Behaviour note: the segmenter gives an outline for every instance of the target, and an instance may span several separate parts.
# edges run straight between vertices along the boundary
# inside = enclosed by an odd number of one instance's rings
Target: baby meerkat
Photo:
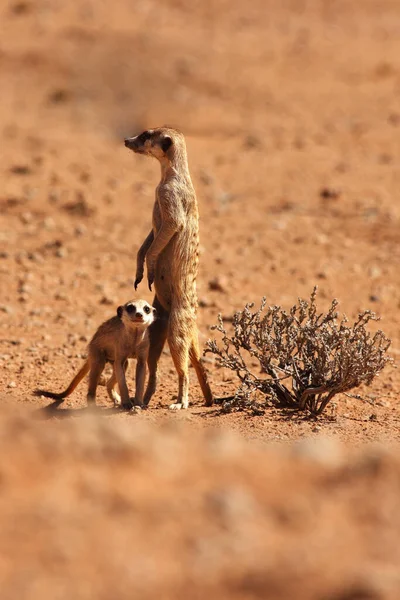
[[[161,180],[156,189],[156,199],[153,209],[152,228],[138,252],[135,290],[143,277],[145,259],[147,266],[147,274],[150,291],[154,281],[155,295],[153,303],[160,317],[150,331],[150,345],[148,362],[149,370],[149,378],[143,404],[148,404],[156,389],[157,373],[157,364],[167,339],[179,380],[179,390],[177,402],[171,405],[172,409],[187,408],[189,387],[188,364],[190,360],[196,372],[207,407],[213,404],[213,399],[206,372],[200,358],[197,327],[196,323],[197,307],[196,279],[198,266],[199,246],[199,221],[196,195],[191,179],[188,164],[185,139],[182,133],[169,127],[164,127],[145,131],[136,137],[125,139],[125,146],[136,153],[155,157],[161,163]]]
[[[113,364],[113,372],[106,385],[108,394],[115,404],[128,409],[132,407],[125,376],[129,358],[137,358],[135,404],[142,405],[146,372],[146,364],[149,348],[149,340],[148,327],[153,323],[157,310],[144,300],[135,300],[117,308],[117,315],[104,322],[95,333],[88,346],[88,358],[64,392],[55,393],[39,389],[35,391],[35,395],[48,397],[60,402],[70,395],[85,376],[89,372],[89,381],[87,397],[88,404],[95,404],[96,390],[99,383],[100,376],[107,362]],[[113,388],[118,384],[120,394]]]

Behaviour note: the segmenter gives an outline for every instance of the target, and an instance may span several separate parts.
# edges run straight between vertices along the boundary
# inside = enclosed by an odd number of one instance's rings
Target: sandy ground
[[[87,342],[100,322],[114,314],[116,306],[135,296],[133,286],[136,251],[150,229],[152,204],[159,175],[157,162],[128,153],[121,140],[143,129],[167,123],[179,127],[186,135],[192,176],[198,196],[201,224],[201,254],[198,280],[200,341],[203,346],[219,313],[228,318],[246,303],[266,296],[269,303],[290,307],[299,296],[307,298],[317,283],[321,309],[338,297],[341,311],[353,320],[361,309],[372,308],[382,317],[379,325],[392,340],[391,354],[396,361],[400,352],[400,205],[397,198],[400,187],[400,7],[395,0],[335,1],[225,1],[113,2],[88,0],[71,3],[26,0],[0,3],[0,274],[0,379],[2,404],[12,411],[44,419],[18,451],[15,475],[22,487],[28,469],[18,470],[23,455],[43,436],[54,444],[59,431],[66,431],[53,464],[62,482],[53,494],[65,494],[62,455],[68,441],[79,449],[68,458],[70,474],[84,452],[82,421],[86,390],[83,384],[57,413],[42,410],[49,402],[31,396],[35,386],[62,389],[81,364]],[[188,447],[188,462],[174,484],[186,495],[195,478],[190,476],[210,430],[235,432],[247,475],[253,477],[246,444],[276,442],[283,455],[272,455],[283,467],[282,479],[274,472],[283,496],[307,474],[298,494],[326,495],[324,468],[293,467],[292,476],[286,447],[300,438],[327,436],[350,450],[367,442],[399,442],[399,373],[395,368],[387,368],[370,388],[360,390],[374,405],[340,396],[328,416],[316,422],[274,411],[255,418],[242,413],[222,415],[219,408],[205,409],[192,371],[191,408],[184,414],[172,414],[167,408],[177,391],[177,377],[167,349],[161,359],[161,384],[149,410],[137,416],[113,411],[103,387],[99,391],[98,427],[105,437],[103,477],[114,465],[108,463],[107,440],[116,431],[157,439],[159,426],[183,425],[177,439],[191,431],[196,439]],[[348,559],[360,550],[359,575],[365,567],[361,548],[388,525],[373,502],[384,491],[366,476],[365,482],[345,485],[339,509],[330,526],[331,507],[297,533],[303,545],[312,528],[323,527],[312,554],[325,550],[319,568],[338,566],[332,586],[308,588],[311,571],[293,563],[288,569],[301,592],[285,586],[278,563],[266,558],[267,579],[255,574],[250,587],[231,588],[219,564],[216,588],[201,588],[198,597],[218,592],[218,597],[325,598],[340,600],[399,597],[400,584],[391,577],[391,540],[379,560],[390,582],[372,591],[353,579],[355,593],[339,586]],[[360,533],[357,522],[351,523],[346,553],[336,547],[330,560],[324,530],[343,527],[372,485],[370,532]],[[142,597],[168,597],[172,589],[184,590],[172,597],[188,597],[188,580],[199,583],[204,566],[195,565],[183,583],[174,578],[171,555],[183,552],[172,541],[170,558],[160,554],[160,567],[169,577],[165,595],[150,586]],[[9,587],[3,598],[71,598],[71,590],[56,592],[55,583],[29,595],[29,579],[26,588]],[[216,397],[232,394],[237,381],[210,361],[206,364]],[[197,528],[209,517],[194,501],[189,518],[181,520],[174,534],[182,545],[197,518]],[[398,459],[390,459],[381,474],[390,499],[398,482]],[[137,482],[153,503],[152,491],[163,481],[148,482],[144,473],[152,474],[149,458]],[[244,551],[268,557],[276,542],[266,539]],[[227,544],[235,562],[250,573],[228,536],[214,551],[222,554]],[[211,487],[224,467],[213,470],[205,462],[200,479]],[[281,549],[301,553],[283,526],[279,530]],[[281,582],[269,596],[261,594],[276,576]],[[3,450],[12,472],[12,437]],[[136,460],[129,449],[121,481]],[[32,490],[34,507],[43,492],[35,480]],[[113,552],[114,577],[125,558]],[[137,294],[150,301],[152,296],[143,282]],[[127,516],[115,519],[115,540]],[[99,502],[97,509],[102,524],[108,514]],[[270,465],[269,445],[258,450]],[[13,417],[3,417],[18,437]],[[82,591],[82,598],[110,596]],[[252,487],[254,496],[264,499],[264,492]],[[47,539],[44,533],[37,543],[45,549]],[[88,581],[102,565],[86,572]],[[32,519],[26,527],[36,536],[35,526]],[[162,541],[169,535],[161,522]],[[78,495],[70,505],[79,511]],[[79,477],[86,479],[91,462]],[[40,464],[41,449],[32,460]],[[48,487],[54,476],[45,472]],[[270,476],[260,468],[257,477]],[[11,532],[2,534],[5,546]],[[217,291],[209,283],[218,278]]]

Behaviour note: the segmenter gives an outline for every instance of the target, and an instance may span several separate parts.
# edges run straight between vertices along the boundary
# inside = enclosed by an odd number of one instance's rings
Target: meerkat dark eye
[[[150,308],[149,306],[145,306],[144,308],[144,312],[147,314],[149,314],[151,309]]]
[[[131,313],[135,312],[135,306],[131,304],[130,304],[128,305],[127,305],[126,309],[127,313],[131,314]]]
[[[166,153],[171,146],[172,144],[172,139],[168,136],[166,136],[161,142],[161,147],[163,151],[164,152]]]
[[[151,138],[151,134],[147,131],[145,131],[137,137],[143,143],[149,139]]]

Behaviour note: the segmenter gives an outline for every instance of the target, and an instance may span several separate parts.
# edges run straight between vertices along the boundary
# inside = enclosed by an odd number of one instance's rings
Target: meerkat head
[[[127,327],[134,327],[145,328],[152,324],[156,317],[156,309],[144,300],[128,301],[125,305],[117,307],[117,315]]]
[[[152,156],[158,159],[159,161],[172,160],[177,149],[184,147],[185,143],[183,134],[177,130],[167,127],[147,130],[137,136],[125,139],[125,146],[136,153]]]

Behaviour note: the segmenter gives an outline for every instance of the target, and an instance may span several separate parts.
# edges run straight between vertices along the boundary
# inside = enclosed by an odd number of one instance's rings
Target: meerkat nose
[[[124,142],[127,147],[129,146],[130,138],[125,138]]]

